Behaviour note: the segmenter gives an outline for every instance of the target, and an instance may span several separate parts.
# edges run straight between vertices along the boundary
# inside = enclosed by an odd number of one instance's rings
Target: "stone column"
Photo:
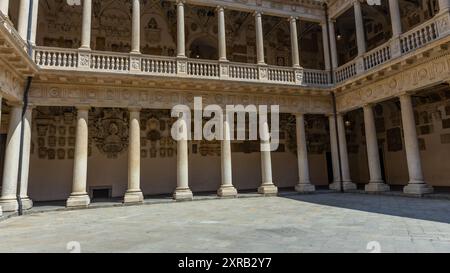
[[[366,51],[365,33],[364,26],[361,4],[358,0],[354,0],[354,5],[353,3],[354,9],[355,18],[356,34],[357,38],[358,56],[359,56],[363,55]]]
[[[0,125],[1,123],[1,118],[2,110],[1,112],[2,108],[2,97],[0,93]],[[0,217],[1,217],[3,213],[2,208],[0,205]],[[3,9],[5,7],[0,6],[0,8],[2,8],[0,11],[4,12],[3,11]],[[4,2],[0,2],[0,4],[4,4]]]
[[[332,61],[332,65],[333,69],[336,69],[339,65],[338,60],[337,49],[336,40],[335,27],[334,20],[329,20],[329,26],[330,38],[329,40],[330,44]]]
[[[0,11],[7,17],[9,17],[8,12],[9,14],[9,0],[0,0]]]
[[[32,200],[28,196],[28,191],[29,169],[30,162],[31,142],[31,131],[32,120],[33,106],[28,106],[28,107],[25,113],[23,126],[24,126],[23,150],[22,153],[22,163],[20,189],[20,194],[22,202],[23,210],[27,210],[32,208],[33,204]]]
[[[370,181],[368,185],[366,185],[365,190],[368,192],[380,192],[389,191],[390,187],[384,183],[381,171],[378,141],[372,105],[366,105],[363,107],[364,111],[364,115],[365,129],[367,150],[368,162],[370,177]]]
[[[345,191],[350,190],[356,190],[356,185],[351,181],[349,165],[347,147],[345,127],[343,117],[340,113],[337,117],[337,121],[338,125],[337,130],[339,137],[339,149],[337,148],[337,144],[336,140],[331,139],[332,143],[332,147],[334,144],[335,146],[331,151],[335,150],[335,156],[333,156],[333,161],[337,159],[334,169],[337,169],[337,174],[335,174],[335,182],[329,188],[336,190],[340,190],[341,186],[339,174],[339,163],[338,150],[340,150],[340,156],[343,185]],[[332,138],[336,139],[336,135],[335,124],[332,125],[331,122],[335,123],[334,118],[330,118],[330,129]]]
[[[340,189],[340,175],[338,151],[337,142],[337,133],[334,115],[329,115],[330,140],[331,152],[332,157],[333,173],[333,182],[330,186],[331,189],[338,190]]]
[[[339,140],[341,155],[342,172],[344,184],[344,190],[355,190],[356,186],[351,180],[349,165],[347,146],[345,126],[343,116],[341,113],[339,116],[338,114],[338,126]]]
[[[272,173],[271,152],[269,148],[270,146],[270,140],[264,140],[264,137],[262,137],[261,142],[261,159],[262,181],[262,185],[259,187],[258,192],[267,196],[272,195],[276,195],[278,192],[278,188],[274,185],[273,180]],[[269,136],[269,127],[267,121],[262,124],[262,132],[264,136]]]
[[[300,62],[299,47],[298,42],[297,23],[297,18],[292,16],[291,16],[289,20],[290,22],[291,42],[292,59],[292,63],[294,68],[299,68],[300,66]]]
[[[67,207],[88,207],[90,203],[90,199],[87,193],[86,186],[87,188],[87,175],[88,153],[88,121],[89,107],[79,107],[77,116],[76,139],[73,176],[73,189],[71,195],[67,201]]]
[[[218,17],[218,36],[219,42],[218,40],[219,46],[219,61],[227,61],[227,57],[226,38],[226,31],[225,16],[225,12],[224,7],[220,6],[217,7]]]
[[[18,23],[17,29],[19,34],[22,38],[22,39],[26,41],[27,39],[28,22],[29,16],[29,10],[30,0],[20,0],[19,8]]]
[[[223,139],[221,142],[221,172],[222,178],[221,187],[218,191],[218,195],[221,197],[237,197],[237,192],[236,188],[232,185],[232,158],[231,141],[230,124],[227,118],[223,123]]]
[[[17,187],[19,164],[21,129],[22,124],[21,120],[22,112],[22,105],[13,105],[11,110],[9,124],[4,160],[3,183],[0,201],[0,205],[3,209],[4,212],[14,212],[18,210],[17,195]]]
[[[402,33],[402,28],[400,12],[398,0],[388,0],[389,2],[389,7],[391,20],[393,35],[391,36],[396,37],[397,37],[401,35]]]
[[[258,11],[254,13],[255,19],[256,42],[257,56],[257,63],[263,65],[265,65],[265,59],[263,33],[262,17],[262,13]]]
[[[32,45],[36,45],[37,28],[38,22],[38,16],[39,0],[33,0],[32,14],[31,31],[30,42],[31,40]]]
[[[418,139],[411,96],[406,94],[400,96],[401,110],[403,126],[405,146],[406,152],[410,183],[404,188],[404,193],[409,194],[420,195],[433,192],[433,188],[426,183],[423,176]]]
[[[177,56],[182,58],[186,57],[185,44],[185,23],[184,6],[185,0],[177,0],[177,52]]]
[[[439,0],[439,3],[440,13],[447,12],[449,11],[450,7],[450,0]]]
[[[305,127],[304,114],[296,114],[296,122],[297,144],[298,165],[299,177],[299,184],[295,187],[296,191],[301,192],[315,192],[315,186],[311,184],[309,172],[308,153],[307,148]]]
[[[324,56],[325,70],[329,71],[331,69],[330,58],[329,40],[328,35],[326,22],[322,22],[321,25],[322,32],[323,50],[324,54],[322,55]]]
[[[140,24],[140,0],[132,0],[132,40],[131,53],[139,54],[140,52],[140,29],[141,31]]]
[[[140,140],[141,142],[140,117],[140,109],[132,108],[129,111],[130,118],[129,131],[129,141],[128,168],[128,189],[125,195],[124,199],[124,203],[139,203],[143,202],[144,198],[140,186],[140,171],[141,147]]]
[[[188,133],[187,129],[188,127],[184,119],[179,119],[181,130],[179,133],[182,134],[177,142],[177,186],[176,190],[174,194],[174,199],[182,201],[185,200],[192,200],[193,196],[192,192],[189,187],[188,183],[189,179],[188,164]]]
[[[91,30],[92,10],[92,0],[84,0],[83,3],[82,27],[81,49],[90,49],[91,47]]]

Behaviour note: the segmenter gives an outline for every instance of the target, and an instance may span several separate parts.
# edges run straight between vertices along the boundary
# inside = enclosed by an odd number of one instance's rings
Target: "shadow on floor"
[[[420,220],[425,220],[445,223],[450,224],[450,200],[443,200],[420,198],[415,198],[394,196],[347,193],[331,193],[327,194],[295,195],[285,195],[280,197],[320,205],[356,210],[367,212],[415,219]]]

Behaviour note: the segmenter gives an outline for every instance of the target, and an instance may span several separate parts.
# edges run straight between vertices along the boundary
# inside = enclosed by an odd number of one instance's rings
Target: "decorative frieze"
[[[53,106],[64,106],[89,105],[101,107],[113,107],[117,108],[136,107],[152,109],[171,109],[174,105],[183,104],[192,106],[194,97],[198,96],[203,97],[204,102],[208,104],[216,104],[224,107],[227,105],[236,105],[240,104],[245,105],[252,104],[257,105],[279,105],[282,112],[289,113],[294,113],[298,112],[322,114],[333,112],[330,98],[326,96],[302,95],[279,95],[224,92],[180,91],[157,89],[102,87],[101,86],[93,87],[80,85],[74,86],[39,84],[34,84],[30,92],[30,100],[34,105]]]

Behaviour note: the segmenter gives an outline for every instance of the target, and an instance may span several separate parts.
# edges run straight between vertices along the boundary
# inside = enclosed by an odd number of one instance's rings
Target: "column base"
[[[33,201],[28,197],[22,197],[22,209],[25,210],[30,210],[33,206]]]
[[[225,187],[221,187],[218,191],[218,196],[224,198],[229,197],[233,198],[237,197],[238,193],[235,187],[231,186],[223,186]]]
[[[357,189],[357,185],[350,181],[346,181],[342,183],[344,184],[343,185],[344,191],[348,191],[355,190]],[[341,189],[341,182],[335,182],[330,185],[330,189],[333,190],[340,191]]]
[[[306,193],[315,192],[316,189],[315,186],[309,183],[299,183],[299,184],[295,186],[295,190],[298,192],[302,193]]]
[[[124,197],[124,199],[123,203],[126,204],[136,204],[141,203],[144,201],[144,197],[142,192],[140,191],[127,191]]]
[[[173,199],[177,201],[192,201],[193,199],[193,195],[192,191],[188,188],[189,189],[176,189],[176,190],[173,196]]]
[[[411,183],[404,187],[404,192],[405,194],[416,195],[420,195],[433,193],[434,190],[433,187],[425,183]]]
[[[4,199],[0,199],[0,205],[2,208],[3,212],[17,212],[18,210],[18,203],[16,198],[6,198]]]
[[[278,193],[278,188],[273,184],[263,184],[262,186],[258,188],[258,193],[263,195],[266,196],[276,196]]]
[[[375,182],[371,182],[365,186],[365,191],[368,192],[385,192],[390,191],[390,186],[386,184],[381,181],[377,181]]]
[[[66,206],[66,207],[71,208],[85,208],[89,207],[90,203],[90,197],[86,194],[82,194],[84,195],[71,195],[67,201]]]

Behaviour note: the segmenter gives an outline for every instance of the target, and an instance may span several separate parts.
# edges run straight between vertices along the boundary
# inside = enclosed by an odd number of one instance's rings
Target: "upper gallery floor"
[[[0,15],[2,35],[10,35],[29,43],[29,48],[24,44],[22,48],[29,51],[31,60],[36,64],[40,72],[49,74],[75,72],[105,73],[115,75],[138,75],[162,77],[215,80],[299,86],[315,89],[334,87],[345,84],[398,60],[408,58],[423,48],[447,37],[450,29],[449,7],[450,0],[381,0],[380,5],[356,0],[195,0],[85,0],[81,1],[53,0],[20,0],[16,1],[0,0]]]

